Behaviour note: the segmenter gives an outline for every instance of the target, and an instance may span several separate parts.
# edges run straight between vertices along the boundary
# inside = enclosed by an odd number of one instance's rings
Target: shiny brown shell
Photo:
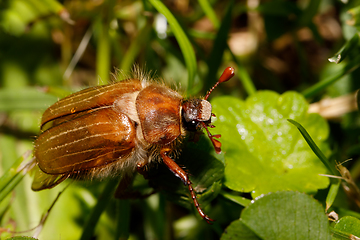
[[[32,186],[34,190],[39,190],[52,187],[68,177],[83,178],[90,174],[91,178],[95,177],[100,178],[123,172],[135,172],[137,164],[151,161],[151,157],[160,153],[147,152],[147,149],[161,149],[153,145],[169,145],[182,134],[180,111],[182,98],[177,92],[161,84],[143,82],[137,79],[131,79],[111,84],[85,89],[60,100],[47,109],[42,118],[41,127],[43,131],[35,142],[34,154],[39,168],[43,173],[36,177]]]

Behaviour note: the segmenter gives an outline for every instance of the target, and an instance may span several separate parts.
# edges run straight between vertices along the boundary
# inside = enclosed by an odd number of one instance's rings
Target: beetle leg
[[[121,199],[125,199],[132,198],[131,194],[132,195],[133,195],[130,190],[130,185],[131,187],[133,178],[129,176],[122,176],[119,183],[114,195],[115,195],[115,198]]]
[[[142,161],[138,163],[137,162],[137,167],[136,169],[139,174],[143,175],[145,179],[148,179],[148,175],[147,168],[148,161],[144,160],[145,161]]]
[[[163,148],[160,152],[161,158],[162,156],[163,161],[172,173],[176,176],[181,179],[184,184],[188,186],[191,197],[197,210],[201,217],[207,221],[207,223],[211,224],[214,220],[207,216],[203,211],[200,206],[198,201],[197,200],[196,195],[192,186],[192,183],[189,178],[187,173],[177,164],[167,155],[171,152],[171,149],[167,148]]]
[[[220,134],[214,135],[212,135],[208,129],[206,124],[203,122],[201,122],[201,123],[203,127],[207,132],[208,136],[210,139],[212,143],[217,154],[220,154],[221,152],[221,142],[213,138],[220,138],[221,136]]]

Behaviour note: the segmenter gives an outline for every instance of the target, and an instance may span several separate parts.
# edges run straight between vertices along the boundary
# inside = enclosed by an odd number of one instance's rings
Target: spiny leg
[[[184,184],[187,185],[195,206],[197,210],[201,217],[207,221],[207,223],[210,223],[214,221],[214,220],[209,217],[204,213],[199,204],[196,197],[194,190],[192,186],[192,183],[189,178],[186,172],[169,157],[168,155],[171,151],[171,149],[165,148],[163,148],[160,152],[161,158],[162,156],[163,161],[172,173],[176,176],[181,179]]]

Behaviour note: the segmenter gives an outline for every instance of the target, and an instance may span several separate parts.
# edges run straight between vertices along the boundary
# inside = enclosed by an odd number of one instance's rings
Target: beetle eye
[[[194,120],[187,122],[185,120],[184,125],[184,127],[187,129],[185,130],[192,131],[197,131],[197,130],[199,123],[198,121]]]

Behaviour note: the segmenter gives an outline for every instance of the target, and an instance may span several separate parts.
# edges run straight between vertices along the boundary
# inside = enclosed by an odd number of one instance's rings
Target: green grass
[[[360,121],[358,111],[350,112],[333,119],[325,119],[308,111],[310,104],[326,98],[335,98],[352,94],[359,89],[359,9],[357,1],[348,3],[316,1],[301,2],[285,1],[261,1],[259,6],[248,6],[246,1],[231,1],[201,0],[182,5],[173,4],[168,1],[118,1],[110,0],[99,3],[93,1],[19,0],[4,0],[0,5],[0,215],[1,239],[13,236],[34,236],[40,239],[112,239],[223,239],[243,236],[239,239],[271,239],[266,230],[275,231],[278,238],[288,234],[301,237],[305,231],[316,235],[316,224],[322,227],[317,233],[327,239],[331,233],[337,239],[346,239],[360,228],[357,211],[360,196],[357,187],[360,174],[359,147]],[[21,169],[32,157],[24,157],[25,153],[33,150],[33,143],[38,135],[41,116],[46,109],[60,98],[89,86],[108,83],[114,80],[111,74],[120,69],[127,76],[135,64],[171,86],[176,86],[185,97],[205,96],[227,66],[235,67],[235,77],[217,88],[209,98],[216,116],[213,121],[216,128],[210,130],[212,134],[222,134],[222,154],[216,154],[210,142],[204,134],[197,143],[184,141],[183,150],[177,161],[189,174],[203,209],[216,223],[209,225],[199,217],[186,187],[161,164],[151,168],[149,180],[137,175],[134,180],[133,189],[146,195],[155,190],[155,194],[143,199],[117,200],[113,196],[118,179],[109,179],[99,182],[68,180],[52,189],[36,192],[31,191],[32,173]],[[327,212],[334,210],[339,213],[340,223],[326,222],[325,207]],[[289,221],[301,222],[292,232],[274,230],[273,226],[285,227]],[[53,204],[58,194],[69,184],[52,207],[42,228],[33,229]],[[286,215],[277,201],[290,201],[295,204],[283,204],[289,209],[298,213],[294,218]],[[162,14],[167,19],[165,32],[159,33],[156,25]],[[276,214],[260,224],[262,212]],[[329,174],[343,177],[348,189],[342,186],[339,179],[330,178]],[[301,212],[301,206],[310,204],[314,210]],[[306,223],[304,219],[322,219]],[[354,228],[346,228],[350,223]]]

